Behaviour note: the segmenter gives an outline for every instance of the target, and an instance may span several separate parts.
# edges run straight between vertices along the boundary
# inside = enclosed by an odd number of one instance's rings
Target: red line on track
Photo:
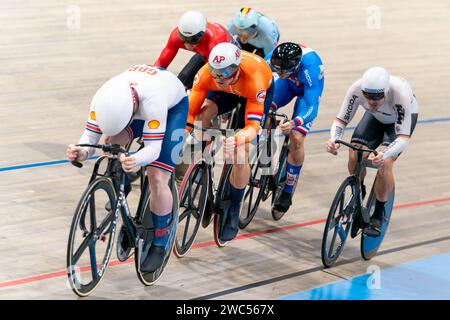
[[[59,272],[52,273],[26,278],[13,280],[0,283],[0,288],[12,287],[20,285],[56,278],[68,276],[66,271],[61,271]],[[285,226],[239,235],[234,241],[277,232],[284,230],[286,230],[314,225],[322,223],[326,221],[326,219],[317,220],[308,222]],[[394,209],[401,209],[422,206],[446,202],[450,202],[450,197],[430,200],[398,205],[394,206]],[[109,267],[133,263],[135,259],[131,258],[124,262],[121,262],[116,260],[109,263]],[[208,247],[216,245],[214,241],[193,245],[192,249]],[[91,267],[85,267],[81,268],[82,272],[90,271]]]

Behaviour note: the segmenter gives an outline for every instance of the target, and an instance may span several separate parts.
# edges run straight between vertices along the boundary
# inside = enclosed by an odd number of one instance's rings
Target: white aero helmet
[[[364,74],[362,78],[361,85],[361,89],[366,97],[367,98],[375,98],[372,100],[379,100],[385,96],[388,93],[390,85],[390,77],[388,72],[384,68],[380,67],[372,67],[367,70]]]
[[[199,42],[203,36],[205,32],[207,24],[207,19],[203,14],[198,11],[188,11],[182,15],[179,21],[178,28],[180,37],[183,42],[188,43],[194,44]]]
[[[241,61],[241,50],[235,45],[231,43],[227,43],[223,42],[216,45],[212,50],[209,56],[208,62],[208,66],[211,73],[214,78],[227,78],[231,77],[235,73],[238,68]]]
[[[133,95],[133,89],[128,81],[118,78],[112,78],[103,85],[97,92],[92,100],[92,104],[95,111],[96,120],[102,132],[107,135],[112,136],[116,135],[126,128],[132,119],[134,102]]]
[[[251,8],[247,7],[243,7],[237,12],[235,14],[232,21],[233,25],[238,29],[248,29],[252,27],[257,28],[255,27],[259,24],[258,23],[259,16],[257,11]]]

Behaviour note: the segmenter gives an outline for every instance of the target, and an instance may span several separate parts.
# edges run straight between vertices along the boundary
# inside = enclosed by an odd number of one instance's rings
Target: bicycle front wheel
[[[179,198],[180,196],[180,211],[177,236],[175,240],[174,253],[179,258],[183,257],[189,250],[194,242],[204,215],[205,209],[207,202],[207,196],[209,184],[209,181],[207,173],[207,164],[201,161],[190,166],[185,174],[186,178],[183,181],[180,187]]]
[[[95,289],[105,273],[110,259],[114,242],[117,220],[116,210],[117,196],[112,183],[108,178],[100,178],[93,181],[84,192],[79,202],[71,225],[68,243],[67,254],[67,269],[69,281],[73,291],[79,296],[83,297],[87,296]],[[112,208],[108,211],[104,206],[109,202]]]
[[[215,243],[219,247],[224,247],[228,242],[220,239],[221,232],[224,224],[226,220],[226,216],[229,209],[231,203],[230,196],[230,184],[229,179],[234,165],[227,165],[227,168],[225,168],[221,178],[219,187],[217,191],[215,207],[216,207],[216,211],[214,214],[214,231],[213,229]]]
[[[336,261],[341,254],[348,236],[355,212],[356,196],[355,188],[356,182],[353,177],[348,177],[340,186],[331,205],[325,226],[323,235],[321,253],[323,265],[326,267],[330,267],[334,265]]]
[[[266,190],[267,183],[268,179],[268,175],[263,175],[263,168],[261,168],[258,160],[255,161],[257,162],[251,165],[251,174],[249,183],[245,191],[244,198],[243,202],[244,202],[239,218],[239,228],[242,229],[246,228],[253,219],[258,209],[262,199]]]

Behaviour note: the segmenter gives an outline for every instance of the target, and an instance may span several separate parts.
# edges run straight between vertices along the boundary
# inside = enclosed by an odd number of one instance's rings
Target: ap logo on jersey
[[[261,103],[264,103],[266,96],[266,90],[261,90],[257,93],[256,97],[257,101]]]

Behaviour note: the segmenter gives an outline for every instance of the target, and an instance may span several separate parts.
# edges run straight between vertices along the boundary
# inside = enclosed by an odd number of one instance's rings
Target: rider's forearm
[[[334,140],[342,140],[342,139],[344,135],[344,131],[346,126],[343,121],[336,119],[335,119],[331,128],[330,133],[330,138]]]
[[[391,143],[384,151],[383,154],[383,158],[386,159],[397,156],[402,152],[405,150],[409,143],[409,139],[407,138],[401,138],[399,137]]]
[[[81,144],[97,144],[99,141],[101,137],[101,132],[100,134],[91,132],[92,131],[86,130],[85,130],[83,134],[80,138],[78,143]],[[87,147],[83,147],[83,149],[88,153],[87,158],[91,156],[95,153],[95,148]]]
[[[258,133],[260,129],[261,131],[260,122],[258,121],[249,121],[253,123],[247,125],[235,135],[236,141],[236,145],[241,145],[249,142],[256,138],[256,137]]]
[[[162,140],[158,140],[160,141],[155,141],[145,142],[145,147],[132,156],[135,157],[137,166],[140,167],[148,165],[154,161],[159,157],[161,150],[162,144]]]

